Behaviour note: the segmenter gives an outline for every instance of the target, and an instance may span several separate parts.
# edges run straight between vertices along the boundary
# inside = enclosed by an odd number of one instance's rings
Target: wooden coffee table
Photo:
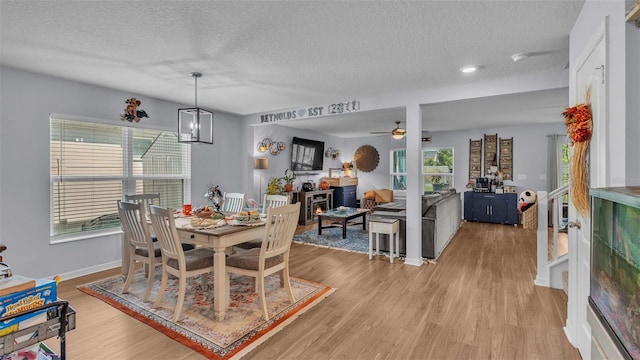
[[[343,211],[336,209],[332,209],[324,212],[317,215],[318,223],[318,235],[322,235],[322,229],[334,227],[333,225],[337,223],[342,226],[342,238],[346,240],[346,229],[347,225],[355,225],[362,224],[364,230],[366,230],[366,215],[369,211],[368,209],[348,208]],[[348,224],[348,221],[358,218],[358,217],[362,217],[362,223],[354,223]],[[335,222],[330,226],[323,226],[323,220],[332,220]]]

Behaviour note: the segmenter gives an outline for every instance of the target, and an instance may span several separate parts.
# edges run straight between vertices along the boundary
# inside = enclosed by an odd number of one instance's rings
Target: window
[[[123,194],[146,193],[161,193],[161,206],[181,208],[183,203],[189,202],[191,177],[190,162],[190,146],[177,142],[177,132],[133,128],[80,121],[51,118],[50,125],[50,146],[51,232],[51,236],[59,236],[119,227],[120,223],[117,213],[117,200],[122,199]]]
[[[453,164],[454,160],[452,148],[442,148],[440,149],[422,149],[422,155],[423,169],[422,173],[424,177],[424,192],[428,193],[452,186],[454,181]],[[406,190],[406,179],[407,175],[406,164],[406,149],[391,150],[390,172],[391,180],[391,185],[393,190]]]
[[[439,149],[424,149],[422,152],[423,172],[424,182],[424,192],[432,192],[451,187],[454,182],[453,163],[454,163],[453,150],[452,148],[441,148]]]
[[[395,150],[391,151],[391,167],[390,171],[391,179],[391,186],[392,190],[397,191],[399,190],[404,191],[406,190],[407,171],[406,168],[406,150],[402,149],[400,150]]]

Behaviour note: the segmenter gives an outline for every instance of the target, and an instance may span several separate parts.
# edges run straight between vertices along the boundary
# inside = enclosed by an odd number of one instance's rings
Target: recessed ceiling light
[[[478,66],[474,65],[468,65],[460,68],[460,71],[464,73],[471,73],[476,71],[477,69],[478,71]]]

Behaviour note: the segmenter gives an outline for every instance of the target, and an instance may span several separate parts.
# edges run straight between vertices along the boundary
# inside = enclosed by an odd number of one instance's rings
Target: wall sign
[[[360,110],[360,102],[357,100],[349,100],[351,101],[333,103],[328,105],[317,106],[284,111],[275,113],[269,113],[260,115],[261,123],[275,122],[285,120],[305,119],[319,117],[329,115],[334,115],[346,113],[356,112]]]

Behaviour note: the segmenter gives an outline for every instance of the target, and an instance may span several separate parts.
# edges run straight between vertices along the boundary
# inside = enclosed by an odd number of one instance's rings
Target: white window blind
[[[51,235],[56,236],[119,227],[120,223],[117,214],[117,200],[123,199],[123,194],[146,193],[161,193],[161,206],[181,208],[182,204],[189,201],[191,171],[190,166],[190,147],[177,142],[177,134],[173,132],[136,128],[80,121],[51,118],[50,146],[51,160],[51,195],[52,202]]]

